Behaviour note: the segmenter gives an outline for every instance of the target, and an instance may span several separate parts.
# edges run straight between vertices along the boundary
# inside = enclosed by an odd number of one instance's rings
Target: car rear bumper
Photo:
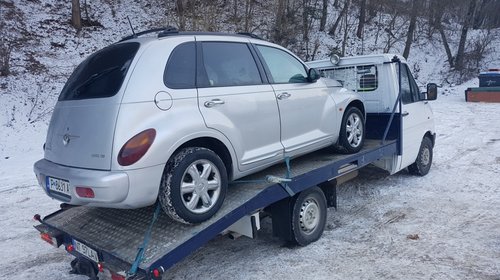
[[[156,200],[158,192],[163,166],[156,166],[137,170],[121,171],[106,171],[77,168],[64,166],[43,159],[38,161],[34,165],[34,170],[40,187],[45,191],[47,195],[53,198],[72,205],[84,205],[100,207],[121,208],[137,208],[153,204]],[[61,179],[69,182],[69,195],[65,195],[57,192],[51,191],[47,186],[47,176],[54,178]],[[76,187],[84,187],[91,188],[94,193],[94,198],[80,197],[76,191]]]

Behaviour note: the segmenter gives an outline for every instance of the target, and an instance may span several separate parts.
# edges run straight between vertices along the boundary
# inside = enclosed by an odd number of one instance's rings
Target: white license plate
[[[69,196],[71,196],[70,189],[70,185],[69,181],[51,177],[47,177],[46,183],[47,185],[47,189],[51,190],[50,191],[50,192],[54,192],[62,194]]]
[[[73,244],[76,251],[93,261],[97,263],[99,262],[99,260],[97,252],[86,245],[76,240],[73,240]]]

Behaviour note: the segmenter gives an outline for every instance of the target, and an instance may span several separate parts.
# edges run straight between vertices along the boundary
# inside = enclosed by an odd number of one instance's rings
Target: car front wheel
[[[430,170],[432,164],[433,154],[433,143],[429,137],[424,137],[421,144],[417,157],[415,162],[408,167],[410,174],[421,176],[425,176]]]
[[[343,116],[339,135],[339,139],[336,146],[337,150],[344,153],[355,153],[359,152],[362,148],[364,143],[365,133],[365,123],[363,115],[359,109],[355,107],[348,107],[346,111]]]
[[[175,220],[183,223],[192,224],[200,223],[209,219],[220,209],[224,200],[226,194],[228,182],[226,169],[221,159],[212,151],[205,148],[193,147],[183,149],[178,152],[167,162],[160,186],[159,200],[163,209],[169,216]]]

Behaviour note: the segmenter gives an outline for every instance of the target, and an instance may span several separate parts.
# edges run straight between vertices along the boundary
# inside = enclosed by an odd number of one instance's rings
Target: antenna
[[[128,15],[127,18],[128,21],[133,34],[134,39],[136,37],[137,37],[136,33],[135,32],[129,17]]]

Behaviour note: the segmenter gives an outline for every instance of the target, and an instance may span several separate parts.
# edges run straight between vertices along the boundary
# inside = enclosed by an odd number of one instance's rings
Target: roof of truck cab
[[[377,64],[381,64],[391,62],[395,56],[403,62],[407,61],[401,55],[395,54],[371,54],[369,55],[361,55],[357,56],[341,57],[338,64],[334,64],[328,59],[306,62],[307,65],[314,68],[337,67],[356,65]]]

